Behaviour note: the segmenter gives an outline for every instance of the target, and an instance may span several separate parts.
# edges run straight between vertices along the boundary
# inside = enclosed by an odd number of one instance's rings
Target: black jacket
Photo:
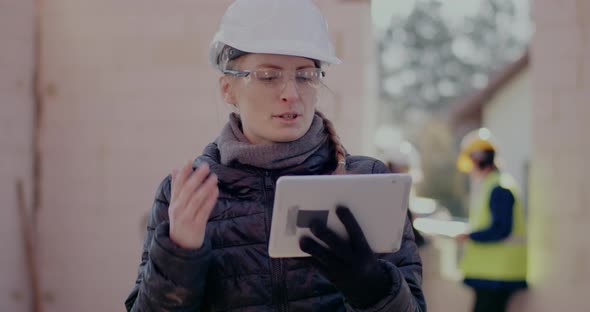
[[[267,171],[239,164],[224,166],[219,163],[219,151],[215,144],[210,144],[201,156],[194,161],[194,168],[205,161],[219,178],[220,196],[207,224],[204,246],[198,250],[184,250],[175,245],[169,238],[168,208],[170,197],[170,175],[159,186],[148,223],[141,261],[135,286],[125,303],[128,311],[357,311],[345,302],[338,290],[313,267],[300,259],[278,259],[270,258],[267,251],[270,225],[276,182],[281,175],[330,174],[336,166],[331,148],[322,148],[300,165],[288,169]],[[379,257],[385,262],[394,282],[390,294],[375,306],[364,311],[426,311],[425,302],[421,288],[422,267],[410,224],[407,220],[402,245],[398,252]],[[387,169],[381,162],[367,157],[347,157],[347,171],[352,174],[386,173]]]

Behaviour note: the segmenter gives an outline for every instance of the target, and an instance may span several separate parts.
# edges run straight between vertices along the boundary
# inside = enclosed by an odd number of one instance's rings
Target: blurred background
[[[174,168],[195,157],[217,135],[231,110],[221,100],[217,86],[217,73],[207,65],[207,47],[230,0],[168,1],[0,0],[0,223],[0,311],[124,311],[123,302],[134,283],[148,213],[159,181]],[[468,180],[454,168],[461,137],[471,130],[486,126],[498,138],[501,167],[517,179],[526,208],[529,233],[529,289],[511,301],[511,311],[590,311],[586,295],[590,290],[590,246],[585,229],[590,220],[589,143],[590,122],[590,0],[372,0],[317,0],[328,21],[337,52],[344,64],[328,69],[327,87],[319,108],[333,120],[349,152],[379,157],[392,141],[401,142],[416,160],[414,169],[419,173],[411,207],[416,215],[445,223],[449,231],[455,231],[467,217]],[[423,222],[427,243],[421,250],[424,262],[424,286],[430,311],[470,311],[472,295],[463,285],[456,266],[461,247],[444,235],[427,235],[434,223]]]

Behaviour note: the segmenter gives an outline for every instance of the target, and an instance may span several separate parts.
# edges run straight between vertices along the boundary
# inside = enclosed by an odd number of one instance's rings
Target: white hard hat
[[[402,139],[401,135],[395,129],[386,127],[381,127],[377,140],[377,148],[379,153],[379,157],[383,162],[392,164],[397,167],[406,167],[414,183],[420,183],[423,178],[420,155],[414,145],[407,141]],[[389,140],[385,142],[385,134],[389,134]]]
[[[410,143],[406,141],[394,143],[392,145],[383,149],[381,158],[386,162],[391,162],[401,166],[415,167],[420,165],[420,157],[417,151],[414,146]]]
[[[263,53],[299,56],[316,60],[329,64],[338,64],[342,62],[335,56],[335,50],[330,40],[327,24],[316,5],[310,0],[236,0],[226,11],[221,21],[220,26],[209,47],[209,63],[218,69],[218,58],[223,48],[227,45],[239,50],[250,53]]]

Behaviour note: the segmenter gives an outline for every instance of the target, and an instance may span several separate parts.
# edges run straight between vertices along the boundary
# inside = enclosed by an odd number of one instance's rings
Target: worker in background
[[[470,233],[457,235],[457,241],[466,242],[461,266],[464,276],[464,283],[475,290],[474,312],[497,312],[506,311],[509,300],[516,291],[527,287],[526,277],[527,273],[527,253],[525,219],[523,207],[517,194],[514,179],[504,172],[500,171],[496,165],[496,145],[489,130],[481,128],[466,135],[462,141],[460,154],[457,163],[459,170],[470,175],[471,188],[469,214]]]

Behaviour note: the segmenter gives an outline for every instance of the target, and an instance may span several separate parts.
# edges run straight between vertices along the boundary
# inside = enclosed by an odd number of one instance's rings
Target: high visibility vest
[[[463,258],[460,265],[465,278],[506,281],[521,281],[526,280],[527,270],[527,256],[526,231],[524,211],[517,194],[514,179],[506,173],[500,173],[496,171],[489,174],[484,180],[477,195],[472,198],[469,216],[469,223],[472,231],[478,231],[490,227],[492,220],[490,202],[492,191],[498,186],[508,189],[514,197],[512,230],[509,237],[501,241],[485,243],[468,240],[465,246]]]

